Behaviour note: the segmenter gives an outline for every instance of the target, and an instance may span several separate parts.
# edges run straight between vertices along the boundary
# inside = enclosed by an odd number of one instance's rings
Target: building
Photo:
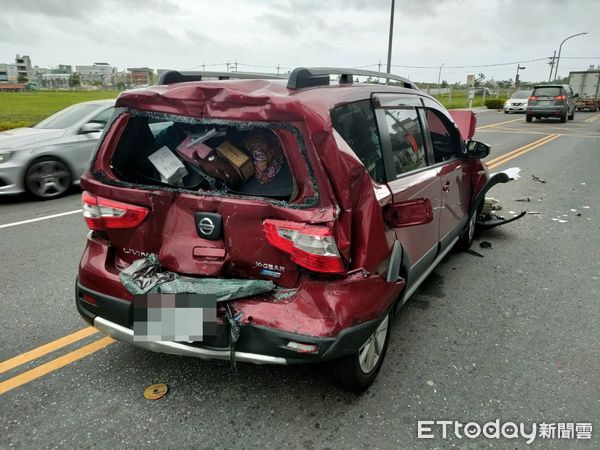
[[[88,85],[99,84],[107,86],[114,84],[114,77],[117,71],[117,68],[111,66],[107,63],[95,63],[90,66],[75,66],[75,72],[79,74],[82,85]]]
[[[0,64],[0,83],[16,83],[18,79],[18,72],[16,64]]]
[[[35,81],[35,76],[34,72],[32,68],[31,61],[30,57],[25,55],[21,56],[17,53],[15,60],[16,65],[18,74],[17,77],[25,80],[26,81]]]
[[[46,73],[41,75],[41,80],[38,80],[39,85],[43,88],[48,89],[66,89],[70,88],[69,84],[69,80],[72,74],[69,73]]]
[[[152,85],[154,82],[154,72],[151,68],[143,67],[141,68],[128,68],[128,84],[132,86],[143,86]]]

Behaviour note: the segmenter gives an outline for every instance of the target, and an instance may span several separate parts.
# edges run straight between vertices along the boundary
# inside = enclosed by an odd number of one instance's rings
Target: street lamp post
[[[446,65],[446,63],[444,63],[440,66],[438,74],[438,82],[437,80],[438,87],[439,87],[441,75],[441,72],[444,65]]]
[[[391,73],[391,64],[392,48],[393,34],[394,14],[395,0],[391,0],[391,5],[390,24],[389,31],[388,54],[387,59],[387,73]],[[386,80],[386,84],[390,81],[388,80],[390,79]]]
[[[587,32],[582,32],[569,36],[562,41],[559,47],[559,50],[556,62],[554,79],[558,78],[557,77],[558,70],[561,53],[562,45],[568,40],[574,37],[587,34]]]
[[[515,86],[518,87],[520,83],[519,76],[519,70],[523,70],[527,68],[526,67],[519,64],[518,65],[515,80]]]

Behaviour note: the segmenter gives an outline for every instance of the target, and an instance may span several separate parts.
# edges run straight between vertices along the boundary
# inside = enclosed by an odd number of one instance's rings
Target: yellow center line
[[[116,341],[112,338],[108,336],[105,337],[46,363],[20,374],[0,383],[0,395],[61,368],[66,366],[76,361],[92,354],[102,349]]]
[[[555,134],[551,134],[545,136],[542,138],[530,143],[520,147],[507,153],[495,158],[488,161],[485,163],[489,166],[499,161],[507,158],[514,154],[516,154],[522,151],[527,149],[532,146],[542,143],[551,138]]]
[[[0,363],[0,374],[26,363],[41,357],[47,354],[55,351],[66,346],[79,341],[98,332],[97,328],[91,327],[87,327],[73,333],[41,346],[25,353],[4,361]]]
[[[526,146],[526,147],[517,152],[511,152],[511,154],[504,155],[504,157],[497,158],[490,163],[488,163],[488,168],[492,169],[524,154],[539,147],[560,137],[560,134],[554,134],[544,140],[536,141],[539,143],[534,143],[535,145]]]
[[[597,115],[590,117],[585,120],[585,122],[589,123],[593,122],[598,119],[600,118],[600,114],[597,114]]]
[[[523,118],[519,118],[511,120],[510,120],[492,124],[487,125],[476,128],[476,131],[495,127],[499,125],[510,123],[518,121],[523,120]]]

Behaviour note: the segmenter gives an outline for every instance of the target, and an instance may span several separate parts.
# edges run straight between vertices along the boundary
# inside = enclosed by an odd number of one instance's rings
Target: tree
[[[80,77],[78,73],[73,73],[69,78],[69,86],[73,88],[74,87],[78,87],[81,85],[81,81]]]
[[[17,79],[18,83],[26,83],[28,80],[27,76],[23,74],[19,74]]]
[[[474,86],[477,87],[478,87],[484,83],[486,77],[485,76],[483,73],[479,73],[475,79],[474,82]]]
[[[448,82],[445,80],[444,79],[441,83],[441,87],[444,88],[448,87]]]

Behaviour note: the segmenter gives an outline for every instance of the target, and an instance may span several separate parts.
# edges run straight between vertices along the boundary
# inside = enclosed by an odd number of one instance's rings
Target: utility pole
[[[378,72],[381,72],[381,68],[382,64],[380,59],[378,65]]]
[[[228,60],[226,63],[226,71],[229,72],[229,68],[230,64]]]
[[[391,64],[392,50],[393,32],[394,16],[395,0],[391,0],[391,4],[390,22],[389,33],[388,51],[387,60],[387,73],[391,73]],[[389,84],[389,79],[386,79],[386,84]]]
[[[548,82],[551,82],[554,66],[556,55],[556,51],[555,49],[553,56],[548,58],[552,60],[548,63],[550,66],[550,72]]]
[[[239,71],[238,70],[238,63],[236,58],[235,63],[235,72]]]
[[[280,73],[280,65],[278,64],[276,68],[277,68],[277,74],[279,77]]]

